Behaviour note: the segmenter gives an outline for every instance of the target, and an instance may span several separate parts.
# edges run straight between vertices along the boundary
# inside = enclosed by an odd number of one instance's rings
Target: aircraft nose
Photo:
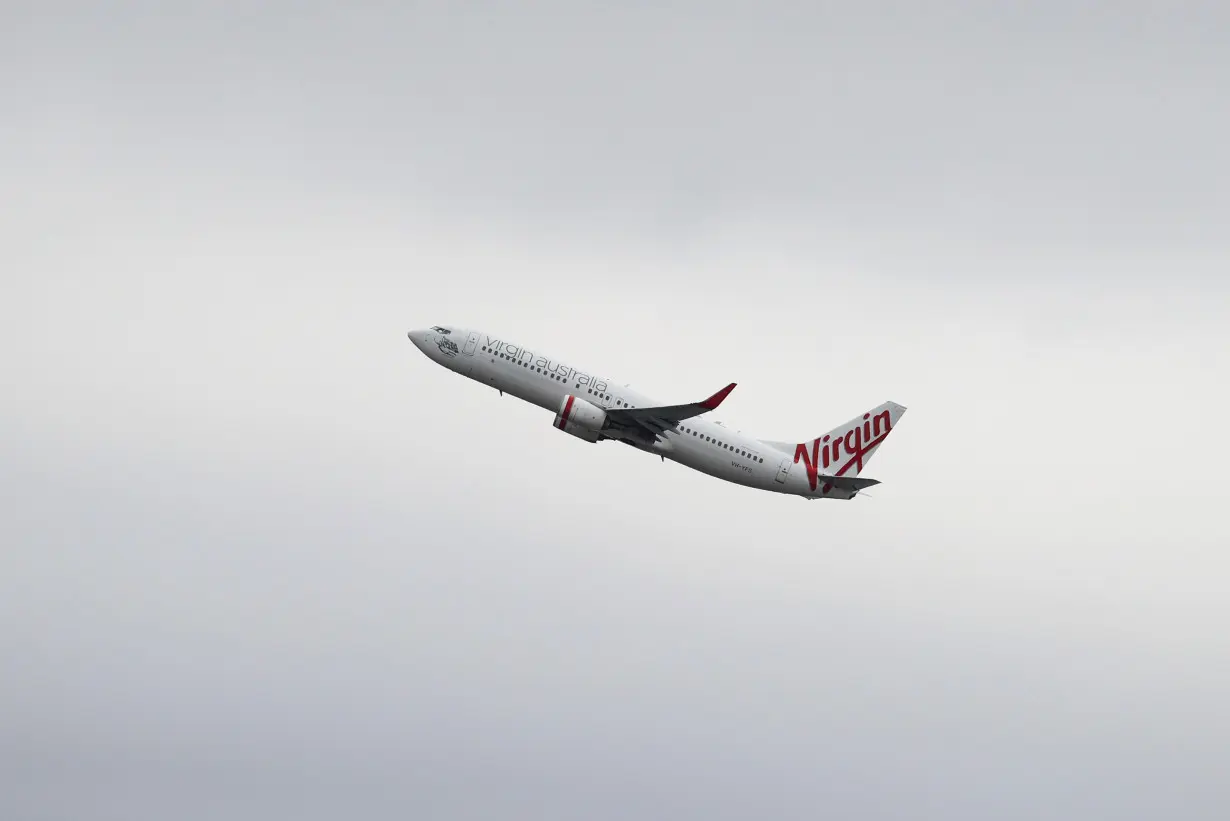
[[[411,330],[407,332],[407,336],[412,343],[421,351],[425,351],[425,347],[427,343],[426,335],[426,331],[422,330]]]

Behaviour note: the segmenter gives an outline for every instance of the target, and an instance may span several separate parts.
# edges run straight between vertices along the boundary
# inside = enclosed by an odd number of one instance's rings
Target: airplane
[[[591,444],[611,439],[711,476],[755,489],[806,498],[849,500],[880,481],[860,476],[863,468],[907,410],[905,406],[888,401],[815,438],[797,443],[755,439],[704,416],[717,409],[737,385],[733,382],[703,400],[665,406],[613,380],[578,369],[553,356],[482,331],[450,325],[437,325],[406,333],[411,342],[433,362],[480,383],[554,413],[553,427]]]

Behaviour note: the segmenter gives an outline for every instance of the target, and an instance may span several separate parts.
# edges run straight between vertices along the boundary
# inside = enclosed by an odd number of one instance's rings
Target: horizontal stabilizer
[[[879,480],[860,477],[839,476],[820,474],[817,476],[818,482],[821,486],[831,486],[839,490],[860,491],[869,487],[879,484]]]

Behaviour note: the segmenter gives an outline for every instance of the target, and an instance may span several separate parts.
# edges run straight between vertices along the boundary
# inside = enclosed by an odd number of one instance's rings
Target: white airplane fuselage
[[[560,359],[483,332],[454,326],[434,326],[430,329],[410,331],[407,336],[432,361],[461,375],[556,414],[556,426],[586,441],[616,440],[722,480],[770,492],[814,498],[851,499],[859,490],[825,484],[825,474],[839,471],[854,477],[905,408],[888,402],[897,413],[882,412],[873,438],[870,414],[850,422],[858,447],[847,447],[841,461],[835,449],[829,465],[829,436],[797,444],[769,443],[728,428],[698,411],[691,417],[671,422],[652,433],[633,425],[619,426],[607,421],[596,431],[567,423],[569,410],[577,411],[588,403],[585,410],[593,419],[666,407],[659,402],[612,380],[571,366]],[[870,435],[861,437],[864,426]],[[726,393],[715,397],[719,403]]]

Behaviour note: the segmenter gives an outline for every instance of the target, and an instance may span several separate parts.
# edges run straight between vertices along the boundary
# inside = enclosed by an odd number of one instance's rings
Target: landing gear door
[[[478,341],[478,332],[474,331],[470,331],[464,344],[463,352],[467,355],[474,355]]]
[[[775,478],[777,483],[786,483],[792,462],[793,461],[788,457],[781,460],[777,474]]]

